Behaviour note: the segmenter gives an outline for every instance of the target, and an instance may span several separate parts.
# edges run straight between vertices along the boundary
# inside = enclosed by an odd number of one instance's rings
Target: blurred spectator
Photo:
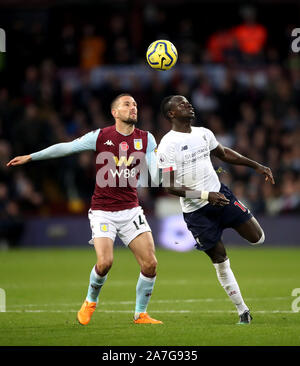
[[[215,111],[218,107],[218,101],[214,91],[211,84],[210,83],[206,78],[203,78],[198,87],[193,90],[192,95],[192,103],[195,108],[200,112],[211,112]]]
[[[28,104],[32,103],[38,99],[40,90],[40,85],[39,80],[38,69],[36,66],[30,65],[32,66],[27,67],[25,71],[25,80],[23,84],[21,92],[24,99],[24,104]]]
[[[51,129],[47,121],[40,118],[38,108],[36,104],[30,104],[25,108],[24,115],[21,121],[15,124],[13,131],[14,145],[16,154],[22,154],[25,152],[29,153],[35,151],[40,150],[53,142],[52,133]]]
[[[91,24],[86,24],[83,29],[83,35],[80,41],[80,67],[84,70],[89,70],[98,66],[104,64],[104,54],[106,46],[105,40],[100,36],[95,34],[95,27]]]
[[[179,22],[178,29],[178,34],[174,42],[178,50],[180,50],[180,54],[179,63],[186,64],[192,64],[196,62],[197,56],[197,46],[193,36],[195,32],[193,28],[193,21],[189,18],[184,18]]]
[[[245,6],[241,8],[241,15],[243,19],[243,23],[235,27],[232,31],[237,41],[240,50],[243,57],[242,61],[247,64],[254,65],[261,64],[263,57],[263,53],[264,47],[266,43],[267,37],[267,30],[264,25],[260,24],[256,21],[256,9],[250,6]]]
[[[77,36],[75,30],[75,26],[72,24],[65,24],[63,27],[59,36],[57,56],[58,56],[57,60],[58,64],[62,67],[74,67],[78,66],[79,59],[78,58],[78,45]]]
[[[218,113],[222,118],[227,128],[231,130],[234,126],[239,116],[239,112],[237,107],[240,103],[241,97],[240,88],[234,77],[231,73],[227,72],[226,76],[220,88],[217,92],[218,101],[219,101],[218,109]]]
[[[95,166],[93,160],[93,152],[84,152],[78,156],[78,160],[73,170],[74,174],[74,186],[76,187],[77,195],[80,198],[88,205],[90,204],[90,200],[93,193],[94,188],[95,184]]]
[[[31,25],[29,29],[29,35],[28,40],[30,45],[29,47],[27,42],[26,46],[34,50],[35,52],[30,55],[30,62],[33,64],[39,64],[47,57],[52,53],[49,49],[49,44],[46,29],[47,25],[45,21],[44,22],[40,21],[34,21]]]
[[[144,7],[144,20],[145,28],[144,30],[145,38],[149,40],[149,44],[154,41],[158,39],[165,39],[169,38],[168,33],[168,24],[165,12],[152,2],[147,2]]]
[[[229,147],[229,148],[233,146],[234,140],[232,134],[231,134],[227,132],[221,119],[218,115],[211,115],[208,120],[208,128],[213,131],[215,135],[217,140],[223,145]]]
[[[106,50],[106,59],[108,63],[119,64],[128,64],[133,61],[133,50],[130,43],[129,28],[126,23],[127,17],[121,15],[115,14],[110,18],[109,25],[109,31],[107,35],[107,43],[109,46]]]
[[[10,199],[8,190],[6,185],[0,182],[0,249],[5,249],[11,246],[17,246],[23,232],[24,223],[21,217],[19,208],[17,203],[11,200]]]
[[[283,213],[287,213],[292,212],[296,210],[299,212],[300,210],[300,197],[299,184],[297,184],[297,180],[295,174],[291,172],[285,172],[282,178],[282,196],[279,198],[280,210]]]
[[[25,175],[21,170],[18,170],[15,175],[15,184],[14,188],[16,197],[19,205],[22,212],[27,213],[34,213],[39,206],[43,203],[42,195],[36,191],[32,183]]]
[[[283,128],[288,131],[294,131],[299,125],[300,127],[300,114],[298,109],[293,105],[289,107],[286,113],[283,118]]]
[[[206,48],[211,61],[217,63],[224,63],[233,66],[245,65],[252,66],[262,65],[264,61],[264,56],[263,52],[265,48],[268,33],[266,27],[256,21],[256,9],[250,6],[245,6],[241,8],[242,23],[234,27],[225,29],[221,29],[211,34],[207,42]],[[270,49],[269,56],[269,62],[279,59],[278,58],[273,48],[273,54]]]
[[[209,38],[207,44],[207,50],[209,54],[210,60],[217,63],[227,63],[232,62],[236,63],[236,61],[240,59],[240,51],[238,47],[237,41],[233,31],[230,29],[226,29],[224,30],[220,30],[212,34]]]

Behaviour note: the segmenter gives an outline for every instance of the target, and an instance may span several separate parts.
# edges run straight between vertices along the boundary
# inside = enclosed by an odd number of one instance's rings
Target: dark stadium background
[[[222,143],[272,168],[276,183],[274,187],[248,169],[225,166],[215,161],[215,168],[223,167],[220,177],[252,211],[259,219],[266,232],[266,245],[299,245],[300,189],[300,55],[291,51],[291,30],[300,26],[300,2],[263,1],[252,3],[251,9],[255,11],[256,20],[266,31],[267,39],[257,54],[249,56],[235,46],[222,53],[220,59],[215,59],[209,48],[209,40],[218,32],[224,32],[244,23],[245,10],[249,15],[249,4],[236,2],[164,1],[36,1],[0,0],[0,27],[6,31],[6,53],[0,53],[0,248],[30,246],[86,246],[90,234],[87,212],[94,186],[93,153],[87,153],[65,158],[32,163],[22,168],[7,169],[6,164],[13,156],[32,153],[55,143],[70,141],[89,131],[112,123],[108,104],[114,96],[123,91],[132,93],[139,105],[139,127],[151,131],[158,142],[170,127],[159,114],[160,100],[170,94],[185,94],[196,107],[198,124],[210,128]],[[193,242],[182,221],[177,199],[167,197],[161,188],[140,189],[140,201],[149,219],[157,245],[165,245],[175,250],[191,249]],[[177,65],[169,72],[152,71],[146,63],[145,54],[148,44],[160,38],[172,40],[180,56]],[[93,41],[100,53],[84,64],[82,45],[85,35],[94,36]],[[244,244],[232,231],[225,233],[227,244]]]

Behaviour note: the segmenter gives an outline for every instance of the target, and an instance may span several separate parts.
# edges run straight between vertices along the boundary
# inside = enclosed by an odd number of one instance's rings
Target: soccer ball
[[[165,71],[170,69],[176,64],[178,56],[177,51],[174,45],[170,41],[166,40],[157,40],[150,44],[147,50],[146,55],[147,61],[149,65],[153,68],[157,70],[161,70]]]

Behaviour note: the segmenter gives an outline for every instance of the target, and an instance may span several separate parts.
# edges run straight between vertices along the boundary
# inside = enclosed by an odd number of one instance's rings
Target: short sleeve
[[[148,133],[148,140],[146,153],[148,153],[154,151],[156,149],[157,145],[156,141],[153,135],[149,132]]]
[[[207,139],[209,145],[209,149],[210,151],[215,149],[219,144],[215,136],[211,130],[205,128],[205,132],[204,132]]]
[[[167,141],[163,141],[159,144],[157,154],[157,161],[158,167],[164,171],[168,171],[177,170],[175,156],[175,148],[174,144],[170,143],[165,142]]]
[[[73,149],[74,152],[78,152],[88,150],[92,150],[96,151],[96,144],[100,129],[98,129],[93,131],[92,131],[72,141]]]

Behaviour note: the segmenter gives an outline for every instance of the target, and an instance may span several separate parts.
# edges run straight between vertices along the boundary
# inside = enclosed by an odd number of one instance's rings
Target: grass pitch
[[[135,287],[139,272],[139,268],[129,249],[116,249],[114,263],[106,283],[102,289],[98,306],[90,324],[86,326],[79,325],[76,320],[76,314],[86,296],[90,271],[95,262],[96,258],[93,248],[78,249],[13,250],[0,253],[0,287],[6,291],[6,312],[0,313],[0,346],[198,346],[300,346],[300,318],[298,313],[292,311],[292,302],[297,299],[291,295],[294,288],[300,288],[300,249],[249,248],[241,249],[227,247],[227,252],[231,262],[231,266],[240,286],[245,301],[250,308],[254,319],[251,325],[236,325],[238,318],[235,308],[218,282],[214,268],[209,259],[204,253],[196,251],[181,253],[157,249],[157,256],[159,264],[156,284],[148,309],[150,315],[163,321],[164,325],[134,325],[132,319],[135,303]]]

